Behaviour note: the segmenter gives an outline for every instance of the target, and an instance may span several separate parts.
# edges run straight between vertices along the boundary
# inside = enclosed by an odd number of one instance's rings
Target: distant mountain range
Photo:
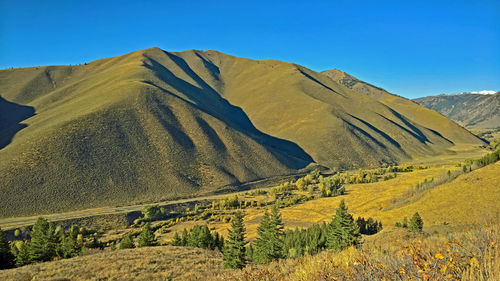
[[[345,169],[379,166],[383,163],[398,163],[418,157],[443,153],[457,144],[481,146],[483,141],[440,114],[336,70],[319,73],[299,65],[272,60],[259,61],[235,57],[215,51],[166,52],[157,47],[115,57],[98,60],[84,65],[35,67],[0,70],[0,216],[6,217],[157,200],[199,192],[212,191],[222,186],[279,175],[289,174],[314,165]]]
[[[414,101],[430,109],[435,110],[465,127],[469,129],[491,129],[500,128],[500,92],[488,91],[478,91],[480,92],[464,93],[447,95],[441,94],[441,95],[425,97],[414,99]]]

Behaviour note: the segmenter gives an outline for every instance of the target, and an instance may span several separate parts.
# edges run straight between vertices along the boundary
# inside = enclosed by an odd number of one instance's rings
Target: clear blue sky
[[[460,0],[378,1],[208,1],[46,1],[0,0],[0,68],[61,64],[77,64],[155,46],[168,51],[177,51],[189,49],[214,49],[233,55],[255,59],[274,59],[297,63],[318,71],[337,68],[397,94],[411,98],[442,93],[485,90],[500,90],[500,1]]]

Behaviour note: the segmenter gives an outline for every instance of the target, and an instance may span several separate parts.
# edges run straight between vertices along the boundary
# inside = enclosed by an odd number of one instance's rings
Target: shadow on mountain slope
[[[27,126],[26,124],[20,123],[23,121],[35,115],[35,111],[33,107],[29,106],[25,106],[10,102],[0,96],[0,149],[2,149],[8,145],[9,145],[11,141],[15,134]]]
[[[143,65],[149,69],[164,83],[184,95],[187,99],[182,98],[168,90],[150,81],[142,81],[160,89],[164,92],[175,96],[189,102],[197,108],[202,111],[221,120],[234,129],[253,139],[264,146],[281,162],[290,168],[297,169],[303,168],[313,161],[312,157],[308,154],[299,146],[295,143],[265,134],[257,129],[250,120],[246,113],[239,107],[232,105],[225,99],[213,88],[209,85],[187,64],[183,58],[170,53],[165,53],[180,69],[198,84],[198,87],[178,77],[161,63],[154,58],[148,57],[147,63]],[[216,76],[219,68],[207,60],[203,60],[205,66],[209,65],[208,69]]]

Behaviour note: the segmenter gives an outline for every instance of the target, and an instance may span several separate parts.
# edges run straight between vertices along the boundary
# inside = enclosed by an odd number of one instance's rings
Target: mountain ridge
[[[258,61],[231,56],[215,51],[166,52],[158,48],[151,48],[75,66],[52,66],[0,70],[0,94],[5,101],[34,109],[34,115],[15,122],[26,125],[8,139],[6,134],[14,125],[0,128],[0,138],[7,145],[0,149],[0,179],[5,183],[0,194],[2,216],[33,214],[46,211],[50,212],[164,198],[211,190],[219,186],[290,173],[317,164],[336,169],[375,167],[383,163],[397,163],[416,157],[444,152],[455,145],[463,144],[481,146],[483,142],[447,119],[438,119],[441,124],[427,127],[410,115],[419,110],[433,118],[437,118],[416,104],[402,113],[389,102],[384,103],[369,96],[360,94],[325,75],[296,64],[270,60]]]
[[[449,95],[443,95],[431,96],[414,99],[414,101],[428,108],[436,111],[453,120],[466,128],[479,130],[484,129],[495,129],[500,127],[500,91],[494,94],[464,93]]]

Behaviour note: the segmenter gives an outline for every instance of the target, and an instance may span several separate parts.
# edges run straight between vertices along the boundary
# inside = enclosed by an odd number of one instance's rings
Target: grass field
[[[210,251],[194,248],[162,246],[112,252],[108,251],[69,259],[25,266],[21,268],[0,271],[0,279],[7,281],[53,280],[179,280],[204,280],[215,272],[222,269],[222,257],[220,252]]]
[[[346,185],[347,194],[342,196],[321,198],[293,206],[281,209],[285,228],[308,227],[314,224],[331,221],[342,198],[354,216],[371,217],[382,222],[385,228],[393,228],[395,223],[402,220],[405,216],[409,218],[416,212],[420,213],[425,223],[425,229],[446,231],[451,228],[470,228],[472,224],[483,224],[489,221],[498,220],[500,209],[500,193],[499,188],[500,163],[493,164],[460,176],[452,181],[417,194],[409,203],[389,209],[393,201],[402,196],[408,190],[424,180],[436,179],[447,176],[448,171],[461,170],[457,165],[457,161],[482,156],[486,151],[471,151],[467,153],[463,152],[458,155],[453,154],[439,159],[433,157],[430,161],[441,163],[423,170],[418,170],[408,173],[399,173],[395,179],[373,183],[355,184]],[[257,228],[263,213],[263,208],[245,209],[245,215],[244,219],[249,239],[255,238]],[[169,228],[170,232],[160,235],[165,242],[169,241],[175,231],[180,231],[184,228],[189,228],[196,224],[205,224],[198,221],[189,221],[181,223]],[[208,225],[226,236],[229,223],[209,223]],[[242,198],[242,200],[263,199],[252,197]],[[476,188],[466,188],[472,185]]]

